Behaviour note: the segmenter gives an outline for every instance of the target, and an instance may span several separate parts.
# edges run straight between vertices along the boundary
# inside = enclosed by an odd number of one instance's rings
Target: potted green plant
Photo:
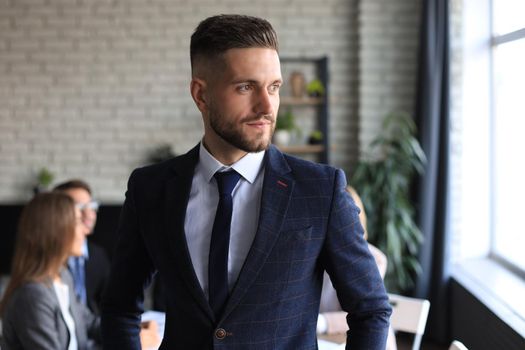
[[[322,144],[324,136],[322,132],[319,130],[315,130],[311,132],[308,139],[308,143],[311,145],[315,145]]]
[[[284,146],[290,144],[292,135],[292,132],[296,129],[295,118],[291,110],[292,109],[288,109],[283,113],[278,115],[276,122],[274,137],[273,136],[275,145]]]
[[[424,153],[416,137],[416,127],[411,117],[403,113],[392,113],[385,118],[380,134],[369,144],[374,156],[365,157],[358,163],[351,179],[351,184],[357,189],[361,196],[368,215],[368,223],[369,241],[385,253],[388,259],[388,267],[384,282],[390,292],[403,292],[413,287],[415,277],[421,270],[418,260],[418,253],[422,238],[422,234],[415,222],[415,210],[410,198],[410,188],[414,175],[423,173],[426,160]]]
[[[54,174],[45,167],[42,167],[37,174],[36,183],[33,189],[34,194],[39,194],[37,193],[43,192],[49,189],[49,187],[53,181],[54,177]]]
[[[324,85],[320,79],[314,79],[308,83],[306,87],[306,89],[308,96],[313,97],[320,97],[324,96],[325,92],[325,88]]]

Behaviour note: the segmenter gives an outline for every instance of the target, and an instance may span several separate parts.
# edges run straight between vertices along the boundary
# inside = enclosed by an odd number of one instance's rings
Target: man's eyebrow
[[[246,83],[258,85],[260,84],[260,82],[256,80],[252,79],[236,79],[231,82],[231,84],[237,84]],[[283,80],[279,78],[280,79],[274,79],[276,80],[272,81],[270,85],[277,83],[282,84],[283,84]]]
[[[232,84],[239,84],[243,83],[258,84],[258,82],[257,80],[249,79],[237,79],[232,81]]]

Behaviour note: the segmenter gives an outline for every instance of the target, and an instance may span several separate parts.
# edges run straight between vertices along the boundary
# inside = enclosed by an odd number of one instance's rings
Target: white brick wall
[[[257,3],[238,0],[136,0],[132,1],[100,0],[81,1],[67,0],[0,0],[0,202],[20,202],[29,198],[35,174],[44,165],[56,174],[55,183],[75,176],[83,178],[93,185],[96,196],[106,203],[119,202],[123,199],[127,178],[132,169],[145,163],[148,152],[162,143],[171,143],[178,154],[184,152],[198,142],[202,133],[201,118],[189,95],[189,37],[199,21],[212,14],[225,13],[244,13],[267,18],[277,29],[283,56],[331,56],[331,119],[332,163],[349,171],[358,154],[358,109],[363,118],[361,123],[362,143],[369,139],[377,129],[378,120],[393,108],[412,106],[417,38],[418,1],[340,0],[269,0]]]
[[[362,150],[366,150],[371,141],[378,131],[385,116],[394,111],[403,111],[413,115],[415,106],[415,97],[419,32],[419,25],[421,0],[364,0],[360,2],[359,31],[359,63],[359,113],[360,117],[359,138],[359,143]]]

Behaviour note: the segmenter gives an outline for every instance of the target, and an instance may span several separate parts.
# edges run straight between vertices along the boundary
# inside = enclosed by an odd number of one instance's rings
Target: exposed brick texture
[[[367,147],[380,129],[384,117],[391,112],[406,112],[413,116],[415,105],[415,98],[417,67],[417,59],[419,42],[419,25],[421,1],[417,0],[396,0],[392,1],[376,0],[364,0],[360,2],[359,31],[360,44],[359,49],[359,116],[360,120],[359,137],[361,150],[366,151]]]
[[[332,163],[350,173],[361,148],[375,133],[384,115],[394,109],[412,110],[416,67],[419,0],[300,0],[252,2],[237,0],[0,0],[0,202],[22,202],[29,198],[36,173],[44,166],[56,174],[55,182],[78,176],[91,183],[97,197],[107,203],[120,203],[124,196],[127,178],[132,169],[147,163],[147,154],[160,144],[170,143],[178,154],[184,152],[198,142],[202,134],[201,118],[189,95],[189,38],[198,22],[209,15],[221,13],[242,13],[265,17],[274,25],[279,35],[282,56],[330,56],[330,90]]]

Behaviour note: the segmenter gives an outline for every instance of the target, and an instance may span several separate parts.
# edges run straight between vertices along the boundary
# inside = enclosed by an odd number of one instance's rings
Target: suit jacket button
[[[218,328],[215,332],[215,337],[220,340],[224,339],[226,336],[226,331],[222,328]]]

